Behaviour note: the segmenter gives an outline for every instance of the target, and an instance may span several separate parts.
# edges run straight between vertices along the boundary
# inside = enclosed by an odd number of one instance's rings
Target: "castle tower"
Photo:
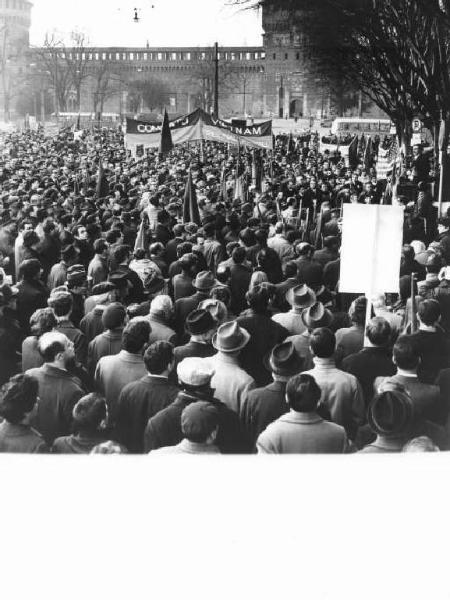
[[[26,54],[29,48],[29,35],[31,24],[31,12],[32,4],[26,0],[0,0],[0,104],[3,109],[3,117],[6,122],[11,118],[11,101],[13,92],[21,78],[25,67]]]
[[[333,43],[321,17],[317,2],[304,0],[301,8],[284,8],[269,2],[263,5],[264,46],[265,50],[266,102],[267,109],[277,118],[293,117],[295,116],[321,118],[331,113],[332,75],[326,72],[326,53],[330,51],[329,45]]]

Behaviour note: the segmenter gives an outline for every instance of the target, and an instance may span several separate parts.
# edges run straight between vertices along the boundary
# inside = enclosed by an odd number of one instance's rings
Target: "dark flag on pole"
[[[160,142],[159,153],[164,155],[169,152],[173,149],[173,145],[171,133],[169,124],[169,120],[166,108],[165,108],[161,134],[161,138]]]
[[[349,164],[350,168],[355,169],[358,163],[358,137],[359,136],[355,135],[349,147],[348,154]]]
[[[220,201],[224,203],[228,202],[228,196],[226,184],[226,172],[225,167],[223,167],[221,176],[220,189]]]
[[[99,162],[99,166],[97,180],[96,195],[96,199],[104,198],[109,195],[110,191],[110,187],[106,176],[104,172],[102,158],[100,158]]]
[[[365,170],[368,171],[372,167],[373,161],[373,154],[372,139],[369,135],[367,141],[364,153],[364,160]]]
[[[186,223],[193,222],[200,226],[201,222],[195,189],[193,185],[192,178],[191,170],[189,169],[185,192],[184,198],[183,211],[183,222]]]

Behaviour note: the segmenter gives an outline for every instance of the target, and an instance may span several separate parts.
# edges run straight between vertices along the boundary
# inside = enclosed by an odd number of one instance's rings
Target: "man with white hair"
[[[49,446],[58,437],[65,436],[71,434],[72,416],[73,408],[78,400],[85,394],[81,381],[70,373],[70,368],[74,365],[75,359],[74,344],[63,333],[53,331],[44,334],[39,338],[38,348],[45,361],[43,366],[29,370],[25,373],[38,381],[38,400],[36,413],[32,419],[31,424],[44,438]]]
[[[150,344],[159,341],[166,341],[174,344],[176,340],[176,332],[169,326],[174,310],[172,299],[167,295],[162,294],[155,297],[151,302],[149,314],[146,318],[151,325]]]

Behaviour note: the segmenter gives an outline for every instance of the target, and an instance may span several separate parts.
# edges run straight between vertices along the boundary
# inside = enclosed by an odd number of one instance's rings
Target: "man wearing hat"
[[[268,358],[268,365],[272,373],[273,382],[265,387],[251,390],[241,405],[240,418],[254,445],[260,433],[271,423],[287,412],[288,408],[285,399],[286,384],[291,377],[298,374],[305,368],[302,360],[291,341],[287,341],[274,347]]]
[[[304,372],[314,377],[321,389],[321,401],[329,410],[333,421],[344,427],[349,438],[353,440],[359,427],[365,420],[365,409],[363,393],[360,384],[355,376],[336,368],[334,357],[336,342],[335,336],[329,328],[318,328],[311,333],[310,342],[311,351],[314,357],[314,368]]]
[[[376,437],[374,441],[365,446],[360,453],[382,453],[401,452],[406,442],[413,437],[412,428],[414,417],[414,409],[409,392],[400,383],[387,381],[379,387],[377,393],[371,402],[368,412],[368,424],[371,430]]]
[[[180,443],[184,437],[181,427],[181,415],[187,406],[200,401],[210,403],[218,411],[219,419],[216,444],[222,454],[250,453],[250,445],[241,426],[238,416],[223,403],[214,397],[214,390],[210,384],[215,371],[206,359],[195,357],[187,357],[177,367],[177,374],[181,390],[173,403],[150,419],[145,430],[144,443],[146,451],[168,446],[174,446]]]
[[[281,313],[275,314],[272,318],[272,320],[278,323],[286,329],[291,336],[298,335],[304,332],[306,328],[301,318],[303,311],[311,306],[315,303],[316,299],[314,292],[304,284],[290,288],[286,294],[286,301],[291,305],[291,310],[285,313]]]
[[[215,443],[218,431],[220,419],[218,409],[209,402],[203,401],[197,401],[185,407],[181,415],[181,430],[184,437],[182,441],[177,445],[160,448],[151,452],[152,455],[163,454],[217,454],[221,452]]]
[[[344,428],[336,424],[324,420],[317,412],[321,396],[321,389],[313,377],[307,374],[299,374],[289,379],[286,388],[286,400],[289,410],[266,428],[259,436],[257,440],[257,450],[259,454],[341,454],[347,452],[349,447],[347,436]]]
[[[79,264],[70,267],[67,272],[67,287],[72,296],[72,300],[73,304],[70,318],[74,326],[78,328],[84,315],[84,300],[87,294],[87,275],[84,266]]]
[[[78,252],[73,245],[69,245],[62,248],[60,252],[61,260],[51,267],[47,280],[48,288],[51,290],[66,283],[67,279],[67,273],[69,268],[78,262]]]
[[[303,361],[305,370],[314,368],[313,356],[310,347],[310,337],[313,330],[322,327],[330,327],[333,321],[333,315],[330,310],[326,309],[321,302],[315,302],[311,307],[304,309],[301,315],[301,320],[305,327],[304,331],[300,334],[288,337],[286,341],[292,342],[297,353]]]
[[[177,334],[181,337],[183,336],[186,318],[191,312],[197,308],[200,302],[208,298],[211,290],[216,284],[216,279],[211,271],[201,271],[196,277],[193,282],[193,286],[196,290],[193,295],[176,300],[175,305],[175,321]]]
[[[238,358],[240,353],[250,340],[250,334],[235,321],[220,326],[213,338],[212,343],[217,352],[213,357],[205,359],[214,371],[214,375],[211,382],[217,398],[238,414],[240,414],[241,406],[249,391],[255,387],[255,381],[249,374],[240,367]]]
[[[188,357],[209,357],[215,355],[215,350],[212,345],[211,341],[217,329],[217,323],[209,311],[204,309],[196,309],[188,315],[185,326],[186,332],[190,335],[190,339],[187,344],[177,347],[174,352],[175,358],[175,364],[179,363],[184,359]]]

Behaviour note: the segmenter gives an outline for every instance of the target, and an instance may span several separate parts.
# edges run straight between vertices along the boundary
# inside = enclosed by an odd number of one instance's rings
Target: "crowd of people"
[[[351,169],[338,153],[318,153],[318,136],[279,137],[273,151],[256,153],[215,143],[179,146],[163,157],[153,150],[138,159],[129,155],[120,131],[104,129],[85,133],[77,140],[67,132],[51,139],[43,131],[15,133],[4,137],[0,175],[0,452],[200,454],[205,453],[327,453],[429,451],[449,450],[450,346],[450,218],[437,218],[420,152],[413,161],[411,180],[419,179],[415,201],[389,194],[389,189],[363,161]],[[366,320],[367,298],[339,292],[342,205],[346,202],[377,203],[384,201],[403,204],[405,217],[399,293],[373,297],[371,318]],[[189,172],[195,193],[188,199],[198,205],[198,218],[186,219],[183,205]]]

